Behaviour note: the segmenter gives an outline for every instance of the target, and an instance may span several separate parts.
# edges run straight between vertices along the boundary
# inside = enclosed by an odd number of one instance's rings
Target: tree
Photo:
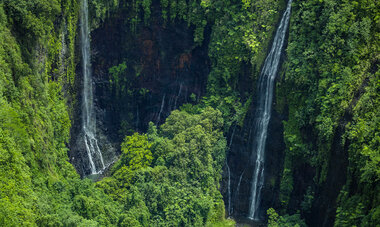
[[[122,156],[121,154],[120,160],[116,166],[125,165],[132,170],[136,170],[150,166],[153,160],[152,153],[150,149],[152,145],[148,140],[146,134],[142,135],[135,133],[131,136],[126,136],[121,146]]]

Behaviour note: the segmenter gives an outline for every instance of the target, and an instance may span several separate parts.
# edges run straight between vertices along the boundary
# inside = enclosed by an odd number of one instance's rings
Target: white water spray
[[[227,192],[228,200],[228,216],[230,216],[232,212],[231,213],[232,209],[231,211],[232,206],[231,201],[231,186],[230,188],[231,182],[230,184],[231,180],[230,169],[228,164],[228,160],[226,160],[226,164],[228,177]]]
[[[252,155],[253,153],[252,159],[255,163],[255,168],[253,174],[251,186],[251,194],[248,218],[254,220],[258,220],[258,210],[261,199],[261,191],[264,184],[264,157],[268,126],[271,115],[273,96],[275,79],[278,69],[283,46],[289,22],[292,0],[289,0],[286,10],[283,15],[279,26],[276,32],[271,49],[265,61],[260,75],[258,87],[258,108],[256,114],[254,129],[254,137]]]
[[[88,20],[88,0],[82,0],[80,20],[81,24],[81,50],[82,54],[83,86],[83,91],[82,118],[82,122],[84,141],[89,161],[89,166],[92,174],[97,174],[102,172],[105,168],[102,154],[99,148],[97,139],[96,138],[96,120],[93,103],[93,93],[92,80],[90,58],[90,42]]]
[[[157,124],[159,124],[161,115],[165,104],[165,102],[166,92],[163,96],[160,109],[157,119]]]

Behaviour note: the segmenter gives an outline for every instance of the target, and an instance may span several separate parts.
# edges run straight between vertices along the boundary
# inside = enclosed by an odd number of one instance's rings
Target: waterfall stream
[[[254,127],[253,147],[252,154],[252,161],[254,162],[255,166],[253,173],[251,184],[251,191],[250,204],[248,218],[254,220],[258,220],[258,210],[261,199],[261,191],[264,184],[264,157],[268,126],[271,115],[275,78],[278,70],[280,59],[289,22],[292,0],[289,0],[287,6],[275,35],[271,49],[264,63],[260,76],[258,86],[258,104],[253,127]]]
[[[88,0],[82,0],[80,15],[81,29],[81,49],[82,55],[83,85],[82,122],[84,141],[89,161],[89,166],[92,174],[97,174],[102,172],[105,168],[103,157],[96,138],[96,119],[94,110],[93,99],[93,93],[92,80],[90,58],[90,42],[88,20]]]
[[[232,213],[231,194],[231,178],[230,169],[228,164],[228,160],[226,160],[227,171],[228,177],[228,184],[227,188],[228,200],[228,215],[229,217]]]
[[[164,108],[165,102],[166,93],[164,93],[161,103],[160,111],[159,111],[157,119],[157,123],[156,124],[158,125],[160,121],[160,118]]]

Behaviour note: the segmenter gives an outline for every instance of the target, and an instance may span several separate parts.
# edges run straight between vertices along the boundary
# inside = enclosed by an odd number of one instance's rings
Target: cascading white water
[[[228,160],[226,157],[226,163],[228,178],[227,185],[227,189],[228,207],[228,215],[230,216],[232,214],[233,208],[233,202],[231,196],[231,173],[230,168],[228,164]],[[229,142],[229,146],[228,149],[231,150],[231,148],[235,132],[237,125],[236,123],[235,125]]]
[[[163,96],[160,109],[157,119],[157,124],[159,124],[161,115],[165,104],[165,102],[166,92]]]
[[[251,198],[248,217],[253,220],[258,219],[257,215],[261,197],[261,192],[264,182],[264,160],[265,146],[267,135],[267,131],[271,113],[275,79],[278,69],[281,55],[286,33],[288,27],[291,9],[292,0],[289,0],[286,10],[283,15],[279,26],[276,32],[271,49],[265,61],[260,75],[258,87],[258,105],[254,128],[254,138],[253,142],[252,159],[255,163],[255,168],[253,174],[251,186]]]
[[[182,84],[181,82],[179,89],[179,91],[175,99],[174,108],[175,110],[177,107],[177,102],[179,97],[180,97],[182,89]]]
[[[238,184],[236,189],[235,196],[234,195],[235,201],[239,196],[240,186],[242,179],[243,176],[245,172],[245,169],[241,174],[239,178]],[[232,207],[232,213],[233,211],[233,205]]]
[[[88,20],[88,0],[82,0],[80,20],[81,24],[81,41],[82,63],[83,77],[82,118],[82,122],[84,141],[89,161],[89,166],[92,174],[97,174],[102,172],[105,168],[102,154],[99,148],[97,139],[96,138],[96,121],[93,103],[93,95],[92,80],[90,58],[90,42]]]
[[[230,169],[228,164],[228,160],[226,160],[227,171],[228,177],[227,188],[228,204],[228,211],[227,211],[229,216],[230,216],[232,212],[231,208],[232,210],[231,201],[231,186],[230,188],[231,183],[229,182],[231,182],[231,178]]]

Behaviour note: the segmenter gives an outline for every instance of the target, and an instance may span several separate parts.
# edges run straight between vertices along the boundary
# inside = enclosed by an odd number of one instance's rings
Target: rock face
[[[105,111],[105,124],[109,125],[114,136],[119,137],[125,135],[118,135],[119,130],[124,134],[131,130],[145,131],[149,122],[162,123],[172,110],[176,109],[184,103],[196,101],[205,93],[207,78],[210,68],[210,63],[207,52],[208,40],[207,36],[202,46],[195,47],[193,40],[193,29],[185,23],[180,22],[164,24],[158,7],[153,7],[152,22],[149,26],[139,25],[135,34],[128,29],[128,21],[122,20],[122,12],[109,19],[98,29],[93,32],[93,45],[96,52],[93,63],[97,80],[96,89],[99,107]],[[118,94],[111,90],[109,82],[111,76],[108,72],[109,68],[125,61],[127,67],[126,71],[119,80],[122,81],[125,90]],[[121,123],[122,128],[118,128]]]
[[[92,64],[94,83],[94,101],[98,127],[100,132],[107,137],[111,144],[119,144],[126,135],[136,131],[146,131],[149,121],[159,124],[163,123],[172,110],[179,108],[183,103],[194,103],[204,95],[211,64],[208,56],[209,28],[205,28],[205,38],[201,46],[195,46],[193,39],[193,28],[188,26],[185,22],[166,23],[162,20],[160,7],[153,7],[151,23],[147,27],[143,24],[138,24],[136,32],[131,32],[130,23],[123,15],[128,12],[121,11],[107,19],[102,25],[91,33],[92,57]],[[88,172],[83,147],[73,138],[71,142],[70,159],[82,176]],[[109,68],[123,64],[127,66],[115,77],[110,73]],[[78,126],[80,113],[76,113],[72,135],[77,135],[80,130]],[[81,100],[79,100],[76,110],[79,112]],[[78,80],[78,90],[81,85]]]

